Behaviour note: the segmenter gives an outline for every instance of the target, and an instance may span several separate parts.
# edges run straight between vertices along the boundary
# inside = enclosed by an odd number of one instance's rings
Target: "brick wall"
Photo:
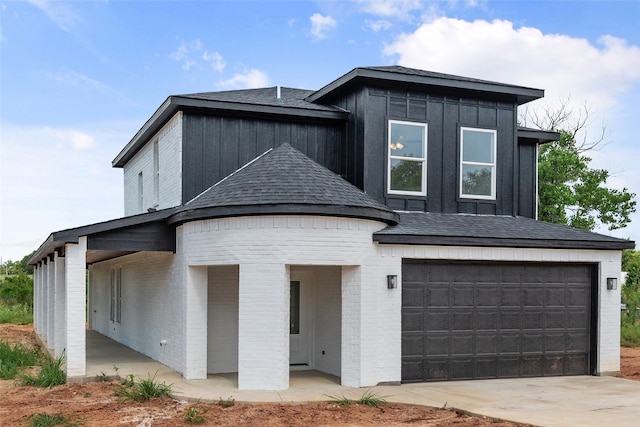
[[[179,112],[130,159],[124,167],[124,208],[125,216],[146,212],[148,208],[154,208],[161,209],[180,205],[182,196],[181,180],[182,176],[182,113]],[[157,199],[155,193],[154,162],[154,141],[158,141],[159,177],[159,190]],[[141,211],[139,208],[138,193],[138,176],[142,171],[143,181],[143,206]]]

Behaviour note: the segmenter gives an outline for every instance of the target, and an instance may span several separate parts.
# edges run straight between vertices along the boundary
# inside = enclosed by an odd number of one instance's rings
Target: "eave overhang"
[[[369,83],[377,84],[381,82],[446,89],[478,94],[483,94],[494,97],[513,97],[519,105],[544,97],[544,90],[525,87],[476,79],[468,79],[451,75],[419,75],[365,68],[356,68],[330,83],[305,99],[310,102],[321,102],[329,100],[338,94],[352,87]]]
[[[342,217],[364,219],[380,221],[392,226],[398,223],[399,217],[395,212],[366,207],[304,204],[272,204],[270,205],[254,205],[226,206],[192,209],[184,209],[168,218],[168,224],[175,226],[188,222],[194,221],[227,217],[279,215],[308,215]]]
[[[517,127],[517,138],[519,143],[539,144],[543,144],[560,140],[560,133],[552,131],[548,131],[542,130],[523,127]]]

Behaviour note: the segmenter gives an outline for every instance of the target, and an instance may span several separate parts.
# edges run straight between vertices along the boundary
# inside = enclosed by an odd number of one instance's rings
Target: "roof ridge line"
[[[214,188],[231,177],[250,165],[269,153],[275,149],[271,148],[266,151],[253,159],[234,171],[203,191],[192,199],[185,203],[185,206],[195,201],[205,193],[213,188]]]

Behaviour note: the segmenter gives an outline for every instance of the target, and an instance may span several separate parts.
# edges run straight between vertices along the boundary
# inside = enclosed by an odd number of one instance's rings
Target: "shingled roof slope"
[[[391,224],[397,223],[397,214],[339,176],[318,164],[287,143],[265,153],[208,189],[184,205],[172,218],[171,222],[183,222],[199,218],[259,214],[311,214],[355,217],[381,220]]]
[[[400,214],[400,221],[397,225],[388,227],[374,234],[374,240],[380,243],[474,246],[548,248],[593,249],[630,249],[635,247],[635,243],[631,241],[523,217],[481,215],[405,212]]]
[[[310,90],[300,89],[284,87],[280,87],[280,97],[278,97],[278,87],[268,87],[266,88],[248,89],[198,93],[179,95],[174,95],[175,97],[210,101],[214,101],[255,105],[273,106],[333,112],[342,110],[336,107],[322,104],[314,103],[304,100],[316,91]]]

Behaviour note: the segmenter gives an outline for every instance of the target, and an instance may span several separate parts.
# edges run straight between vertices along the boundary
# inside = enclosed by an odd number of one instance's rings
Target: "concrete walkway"
[[[640,426],[640,382],[617,378],[584,376],[493,380],[459,381],[435,383],[406,384],[399,386],[379,386],[360,389],[341,386],[337,377],[313,371],[291,371],[289,389],[282,391],[250,391],[237,389],[237,378],[235,374],[212,375],[206,380],[185,380],[169,368],[107,338],[92,331],[87,331],[87,379],[102,375],[112,376],[116,373],[122,377],[131,374],[144,379],[155,374],[157,381],[172,385],[173,395],[178,399],[212,402],[232,397],[238,402],[301,402],[329,400],[328,396],[343,396],[357,399],[370,390],[392,402],[461,409],[474,414],[541,426]]]

